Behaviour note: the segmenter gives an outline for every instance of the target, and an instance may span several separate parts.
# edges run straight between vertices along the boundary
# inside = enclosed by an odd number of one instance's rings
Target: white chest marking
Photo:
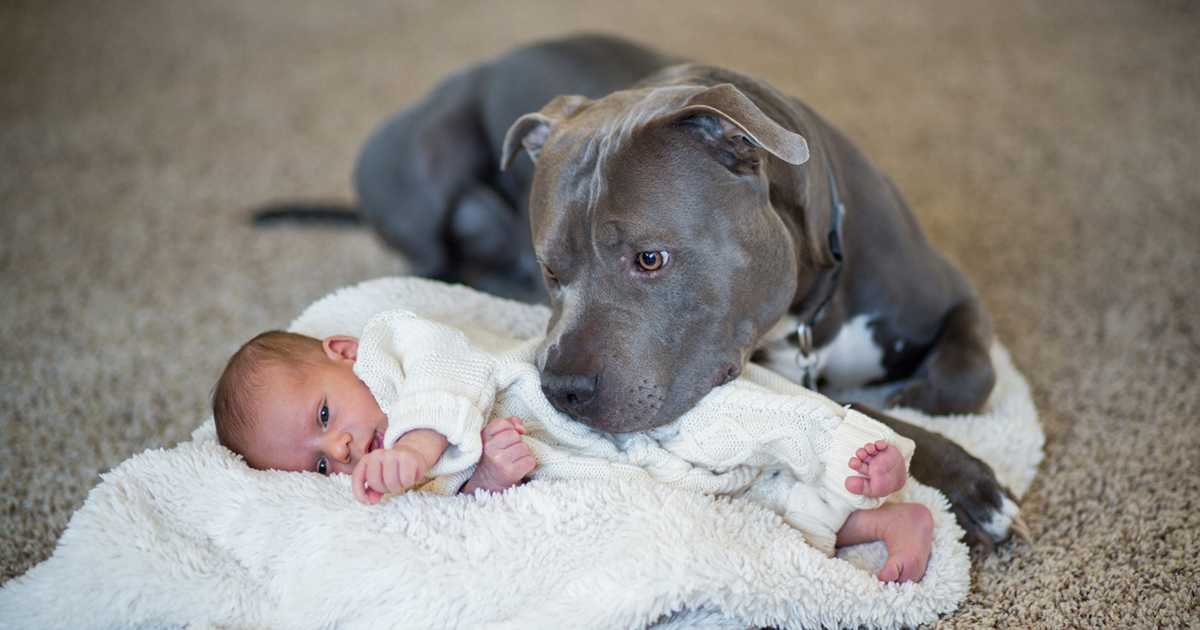
[[[886,371],[882,364],[883,350],[875,342],[869,325],[874,318],[863,313],[845,322],[832,341],[816,350],[818,373],[834,388],[844,388],[862,385],[886,375]],[[791,318],[785,318],[767,336],[762,347],[768,353],[764,365],[799,383],[803,375],[796,361],[797,346],[786,339],[786,335],[796,330],[796,321]]]
[[[882,363],[884,354],[881,348],[874,342],[868,315],[859,315],[845,323],[831,343],[817,351],[821,358],[821,373],[833,387],[844,387],[861,385],[887,375]]]

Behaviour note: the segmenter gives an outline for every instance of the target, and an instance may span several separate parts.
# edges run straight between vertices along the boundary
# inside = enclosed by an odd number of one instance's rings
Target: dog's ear
[[[575,114],[590,102],[586,97],[574,95],[562,95],[554,98],[538,112],[525,114],[516,120],[507,131],[503,146],[500,169],[505,171],[522,147],[527,151],[531,159],[535,162],[554,125]]]
[[[674,123],[696,134],[715,151],[717,157],[728,169],[738,172],[757,169],[760,161],[759,151],[764,151],[790,164],[797,165],[805,163],[809,158],[808,142],[801,136],[783,127],[764,113],[757,105],[734,85],[726,83],[707,88],[689,97],[682,107],[670,116]]]

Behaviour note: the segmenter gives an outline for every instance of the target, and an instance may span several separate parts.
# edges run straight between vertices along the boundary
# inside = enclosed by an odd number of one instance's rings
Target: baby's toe
[[[903,582],[919,581],[923,578],[926,568],[924,563],[919,563],[914,561],[906,565],[902,568],[901,574],[899,579]]]
[[[897,559],[893,558],[889,558],[886,562],[884,566],[877,575],[878,580],[885,582],[895,582],[900,580],[902,569],[902,563]]]

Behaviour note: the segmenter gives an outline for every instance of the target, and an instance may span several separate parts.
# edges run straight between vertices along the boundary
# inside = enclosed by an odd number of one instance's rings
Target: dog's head
[[[626,90],[595,100],[574,96],[557,97],[539,112],[520,117],[509,129],[502,154],[505,167],[523,147],[536,162],[529,206],[534,247],[544,273],[553,313],[539,359],[544,391],[555,407],[594,428],[611,432],[641,431],[673,421],[713,388],[737,376],[758,338],[787,311],[797,287],[797,236],[804,228],[789,224],[772,205],[771,170],[804,163],[809,155],[803,137],[780,126],[732,84],[712,87],[680,86]]]

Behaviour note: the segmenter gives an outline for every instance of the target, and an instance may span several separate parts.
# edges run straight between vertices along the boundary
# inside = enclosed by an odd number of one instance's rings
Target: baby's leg
[[[849,467],[862,475],[848,477],[845,482],[845,487],[849,492],[870,497],[883,497],[897,491],[905,485],[907,478],[907,470],[903,456],[898,448],[891,446],[884,440],[868,443],[858,450],[855,457],[849,459]]]
[[[924,575],[932,547],[933,523],[929,510],[923,505],[915,503],[888,503],[876,509],[854,511],[838,532],[837,545],[843,546],[878,540],[884,541],[888,551],[888,559],[877,576],[879,580],[887,582],[919,581]]]

